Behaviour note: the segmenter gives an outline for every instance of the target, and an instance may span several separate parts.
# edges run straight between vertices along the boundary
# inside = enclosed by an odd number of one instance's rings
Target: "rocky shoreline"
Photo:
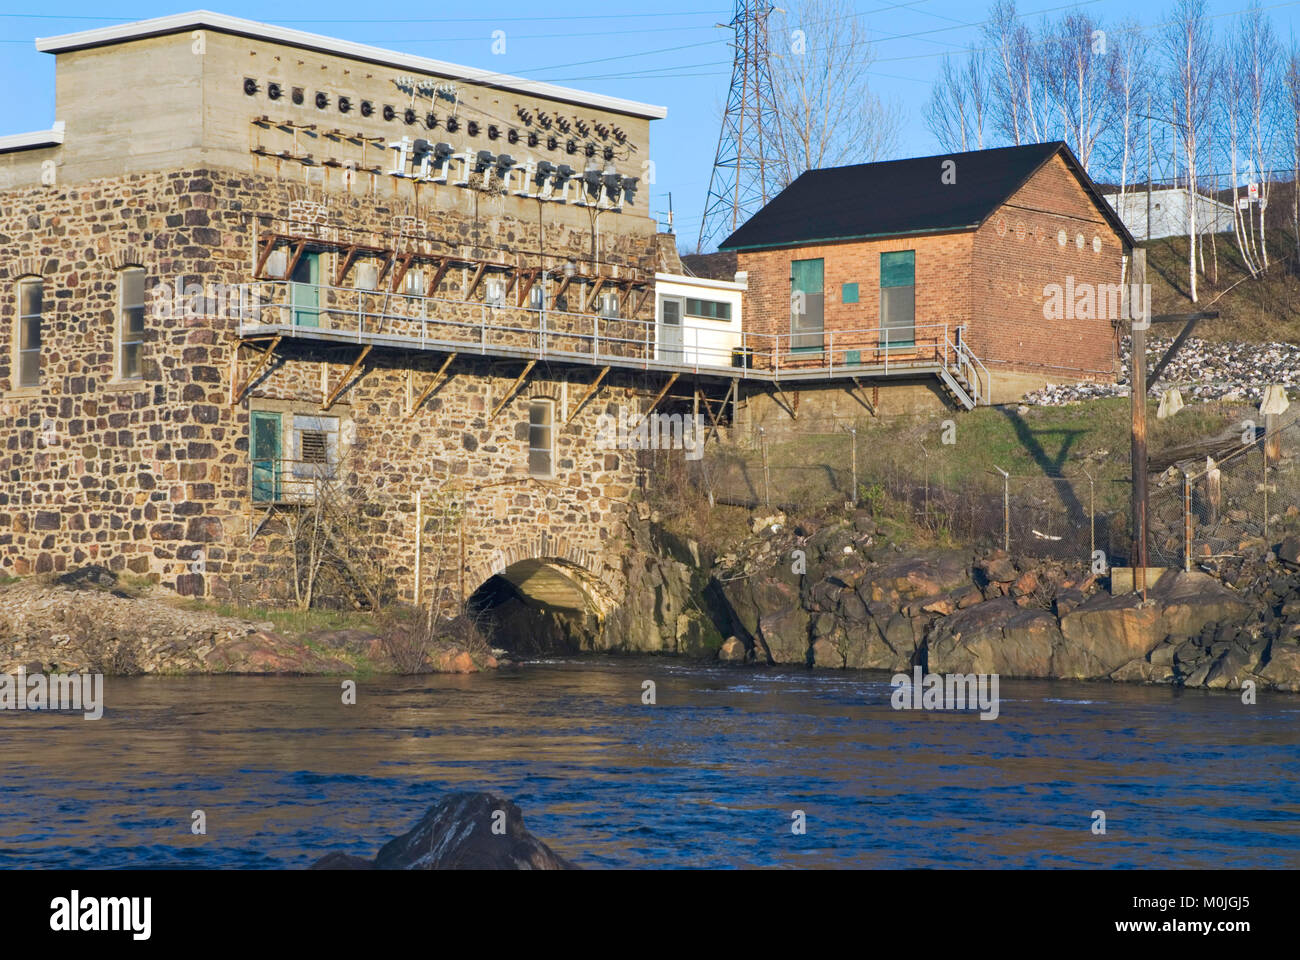
[[[437,637],[423,644],[406,629],[351,629],[317,630],[298,635],[277,632],[273,624],[182,607],[160,588],[137,597],[121,590],[114,575],[100,567],[85,567],[59,578],[33,578],[0,586],[0,673],[14,674],[20,666],[28,673],[96,673],[108,675],[159,674],[326,674],[443,672],[468,673],[497,667],[495,656],[473,645]]]
[[[1140,682],[1235,690],[1251,680],[1258,688],[1300,692],[1300,565],[1281,561],[1243,560],[1204,572],[1167,571],[1149,591],[1146,603],[1137,593],[1110,595],[1103,577],[1053,561],[1016,562],[1001,551],[934,550],[904,556],[897,547],[877,544],[875,522],[865,513],[811,531],[778,515],[755,522],[760,532],[716,564],[713,580],[730,616],[734,635],[724,643],[720,658],[734,661],[909,672],[915,665],[936,673],[995,673],[1008,677]],[[1297,549],[1281,549],[1295,559]]]

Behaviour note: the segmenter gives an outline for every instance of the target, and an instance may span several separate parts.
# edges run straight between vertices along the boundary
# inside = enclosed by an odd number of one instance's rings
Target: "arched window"
[[[145,303],[145,270],[139,267],[126,267],[118,272],[118,317],[116,333],[116,377],[122,380],[139,379],[143,376],[141,359],[144,333]]]
[[[16,342],[16,369],[15,386],[20,387],[39,387],[41,380],[41,354],[43,291],[43,279],[39,277],[30,277],[19,280],[17,289],[18,311],[18,320]]]

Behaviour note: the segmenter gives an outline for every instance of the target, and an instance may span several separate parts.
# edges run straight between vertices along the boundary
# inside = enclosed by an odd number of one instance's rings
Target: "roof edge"
[[[0,136],[0,152],[8,152],[62,145],[65,138],[65,127],[64,122],[58,120],[50,129]]]
[[[34,42],[38,51],[54,54],[203,28],[376,63],[450,77],[493,88],[509,90],[574,103],[647,119],[664,119],[668,108],[588,92],[419,56],[202,10],[189,12],[38,39]]]
[[[755,250],[788,248],[855,241],[944,234],[951,233],[969,232],[978,229],[981,223],[909,231],[892,231],[883,233],[840,236],[739,246],[720,246],[718,251],[727,250],[740,252]]]

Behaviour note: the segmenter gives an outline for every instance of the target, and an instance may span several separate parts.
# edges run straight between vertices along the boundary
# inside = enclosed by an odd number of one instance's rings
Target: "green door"
[[[252,495],[254,501],[274,502],[279,500],[280,491],[279,478],[279,467],[281,459],[281,422],[279,413],[251,412],[250,458],[252,466]]]
[[[791,350],[796,352],[803,351],[822,351],[824,344],[823,338],[824,320],[824,261],[820,259],[791,261]]]
[[[319,306],[320,254],[315,252],[305,252],[295,266],[291,279],[291,298],[293,306],[293,323],[300,326],[313,327],[319,326]]]

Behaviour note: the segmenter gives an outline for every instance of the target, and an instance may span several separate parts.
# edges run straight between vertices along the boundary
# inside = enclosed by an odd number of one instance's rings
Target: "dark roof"
[[[976,228],[1056,154],[1060,153],[1106,218],[1129,246],[1135,245],[1129,232],[1104,200],[1064,141],[1044,143],[806,171],[719,245],[721,249],[751,249],[831,241],[966,230]],[[954,160],[955,184],[942,184],[943,162]]]
[[[733,281],[738,268],[737,256],[734,251],[720,251],[712,254],[688,254],[681,257],[682,266],[693,276],[700,278],[729,281]]]

